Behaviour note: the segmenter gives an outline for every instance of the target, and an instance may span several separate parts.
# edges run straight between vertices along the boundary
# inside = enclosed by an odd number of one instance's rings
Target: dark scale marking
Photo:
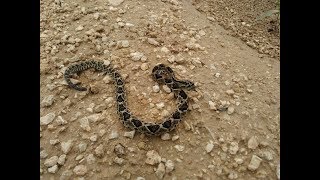
[[[182,89],[179,93],[179,94],[183,99],[187,99],[187,95]]]
[[[166,120],[168,121],[166,121],[161,125],[165,128],[170,128],[171,126],[171,120]]]
[[[117,80],[117,85],[123,85],[123,81],[120,79]]]
[[[119,95],[117,98],[118,103],[119,102],[123,102],[124,100],[122,96],[123,95]]]
[[[118,87],[117,92],[118,93],[120,94],[124,92],[122,87]]]
[[[158,79],[162,78],[162,76],[158,74],[155,74],[155,78]]]
[[[186,111],[188,108],[188,106],[187,102],[184,102],[184,103],[180,105],[179,110],[182,111]]]
[[[132,121],[135,127],[139,127],[142,126],[142,122],[140,120],[134,119]]]
[[[167,70],[171,73],[173,73],[173,70],[169,67],[167,67]]]
[[[118,104],[118,109],[119,111],[123,111],[127,108],[122,104]]]
[[[124,112],[122,113],[123,115],[123,120],[126,121],[130,118],[130,114],[128,112]]]
[[[173,82],[172,79],[166,79],[168,78],[164,79],[166,81],[164,82],[168,84]]]
[[[175,113],[173,113],[172,117],[175,119],[180,119],[181,117],[180,118],[180,114],[177,110]]]
[[[154,133],[161,127],[158,125],[150,125],[146,127],[153,133]]]

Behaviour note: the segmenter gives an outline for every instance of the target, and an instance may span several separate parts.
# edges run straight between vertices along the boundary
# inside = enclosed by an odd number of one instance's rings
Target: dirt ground
[[[73,0],[55,0],[51,1],[40,1],[40,56],[41,60],[40,65],[40,179],[131,179],[135,180],[164,179],[176,180],[185,179],[237,179],[241,180],[266,179],[280,179],[280,87],[279,28],[277,19],[271,17],[258,21],[253,20],[262,13],[276,7],[275,2],[263,0],[259,1],[245,0],[241,1],[159,0],[150,1],[124,0]],[[73,80],[79,80],[83,86],[90,86],[94,93],[80,92],[68,87],[64,81],[63,74],[68,65],[87,59],[109,62],[125,77],[129,109],[140,118],[149,121],[159,122],[176,108],[175,99],[161,86],[157,92],[157,83],[151,79],[151,70],[156,64],[163,63],[172,67],[178,78],[191,80],[196,83],[196,91],[187,91],[190,101],[190,110],[175,130],[160,137],[148,137],[123,127],[118,118],[115,101],[115,89],[108,77],[92,70],[85,71]]]

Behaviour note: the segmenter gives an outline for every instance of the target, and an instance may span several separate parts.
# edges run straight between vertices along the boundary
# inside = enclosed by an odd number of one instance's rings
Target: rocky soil
[[[268,25],[254,24],[251,17],[244,16],[244,9],[257,6],[248,0],[243,2],[217,1],[157,0],[151,1],[107,0],[103,1],[83,0],[55,0],[51,1],[40,1],[40,46],[41,50],[40,75],[40,179],[131,179],[135,180],[164,179],[237,179],[241,180],[262,179],[280,179],[280,73],[278,37],[276,28],[272,31],[264,30]],[[92,70],[88,70],[75,77],[73,81],[91,87],[91,92],[79,92],[66,86],[63,76],[66,66],[87,59],[101,60],[113,65],[125,78],[128,97],[128,106],[133,113],[145,120],[159,122],[176,108],[175,101],[166,87],[158,86],[150,76],[152,68],[158,63],[168,64],[176,73],[177,77],[190,80],[196,83],[196,91],[186,91],[190,98],[190,111],[176,130],[160,137],[149,137],[122,127],[116,112],[114,87],[110,78]],[[253,12],[257,14],[274,6],[271,2],[263,1],[262,5]],[[227,18],[235,24],[231,29],[223,26]],[[232,18],[222,10],[227,8],[233,14]],[[245,38],[239,38],[239,34],[251,34]],[[248,40],[256,43],[256,47],[249,44]]]

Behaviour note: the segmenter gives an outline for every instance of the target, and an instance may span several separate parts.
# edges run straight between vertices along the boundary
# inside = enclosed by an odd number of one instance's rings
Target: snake
[[[117,108],[117,113],[121,122],[125,127],[139,132],[143,134],[150,135],[158,136],[171,131],[175,129],[178,123],[182,121],[183,116],[185,116],[188,111],[188,96],[183,89],[190,90],[195,90],[195,85],[192,81],[188,80],[180,80],[176,78],[172,69],[164,64],[159,64],[153,67],[152,72],[152,78],[160,85],[167,85],[174,94],[177,102],[177,108],[171,114],[164,118],[160,123],[152,122],[148,122],[140,119],[131,113],[127,105],[126,92],[124,86],[125,83],[124,80],[114,67],[113,68],[110,62],[107,66],[103,61],[91,60],[86,60],[71,65],[67,67],[64,73],[64,77],[69,87],[79,91],[87,91],[87,88],[83,87],[77,83],[77,84],[72,82],[71,79],[74,74],[78,74],[88,69],[93,68],[97,71],[103,73],[103,76],[109,75],[114,83],[115,87],[116,100]]]

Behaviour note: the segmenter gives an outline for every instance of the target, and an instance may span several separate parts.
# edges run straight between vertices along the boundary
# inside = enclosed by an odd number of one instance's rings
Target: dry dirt
[[[55,0],[53,1],[41,1],[40,38],[41,57],[40,68],[40,145],[40,179],[49,179],[164,179],[280,179],[280,85],[279,36],[277,27],[268,33],[268,20],[262,21],[260,25],[253,24],[247,29],[235,23],[234,29],[223,28],[224,20],[235,18],[250,23],[253,17],[245,15],[245,10],[250,9],[250,13],[255,15],[274,7],[273,2],[265,1],[260,5],[255,1],[208,1],[168,0],[141,1],[133,0],[96,0]],[[163,137],[150,137],[135,133],[133,139],[123,135],[131,130],[124,128],[118,119],[114,96],[114,86],[100,73],[89,70],[76,77],[85,86],[91,86],[95,93],[79,92],[66,86],[62,75],[68,65],[86,59],[109,61],[125,77],[129,108],[136,115],[148,121],[161,121],[165,115],[175,110],[175,101],[160,87],[160,92],[154,92],[153,88],[156,84],[150,76],[152,68],[158,63],[168,64],[174,70],[179,78],[191,80],[197,84],[196,92],[186,91],[191,98],[190,110],[176,130]],[[144,57],[139,60],[133,60],[132,56],[134,52],[144,53]],[[248,39],[259,42],[255,49],[247,43]],[[230,18],[229,13],[223,12],[226,7],[236,13]],[[119,142],[124,146],[124,153],[119,155]],[[251,34],[245,38],[236,38],[241,34]],[[164,108],[158,105],[164,103]]]

